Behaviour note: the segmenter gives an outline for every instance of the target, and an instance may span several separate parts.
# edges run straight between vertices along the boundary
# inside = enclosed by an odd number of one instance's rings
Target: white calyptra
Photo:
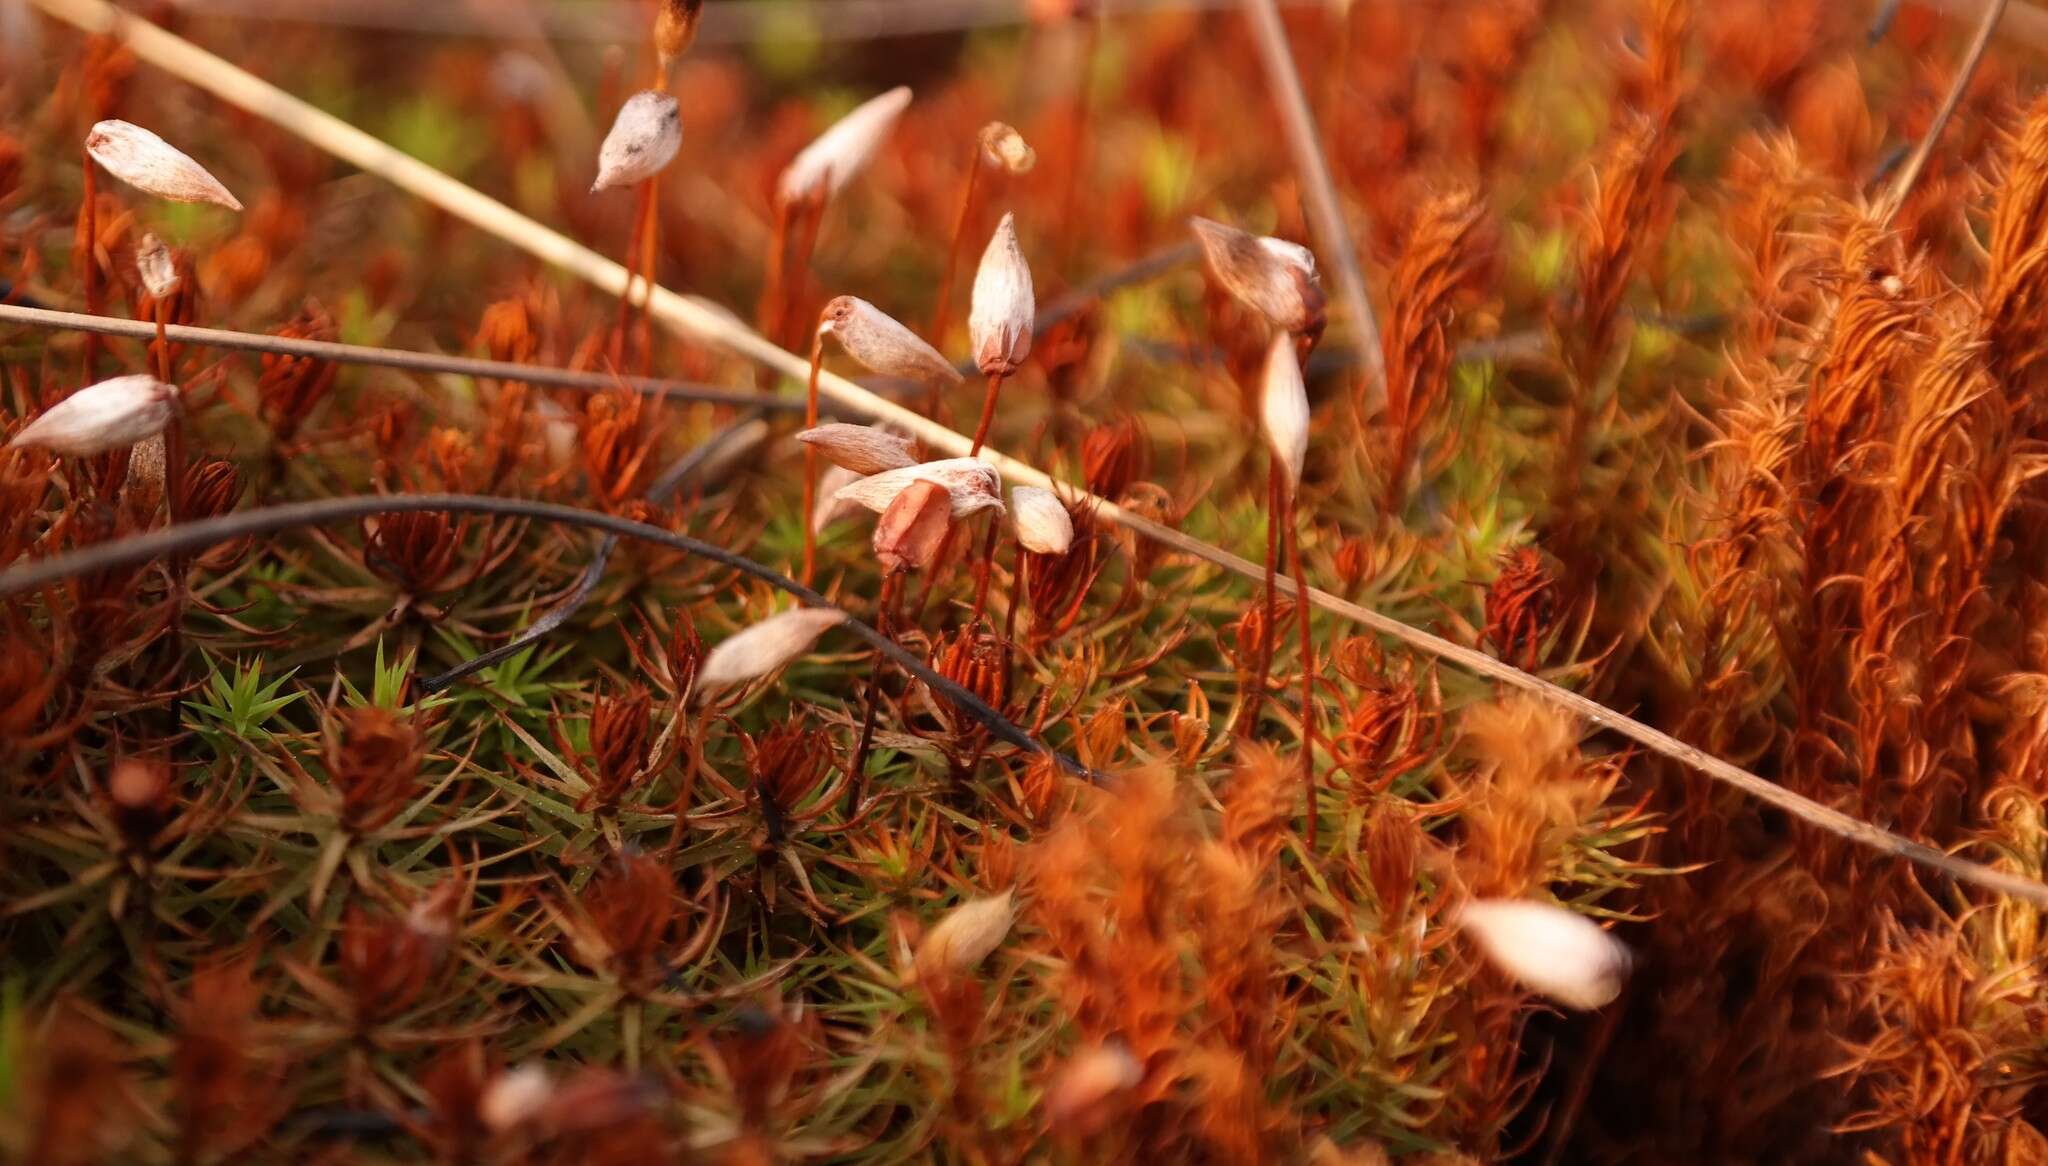
[[[162,301],[175,292],[180,281],[174,259],[168,247],[154,233],[145,233],[138,246],[136,257],[137,270],[145,289],[154,300]]]
[[[879,514],[910,484],[919,480],[931,481],[947,488],[952,499],[952,517],[959,518],[992,508],[1003,510],[999,494],[1000,480],[994,468],[975,458],[955,458],[923,463],[863,478],[836,491],[835,498],[857,503]]]
[[[907,327],[867,301],[851,296],[838,296],[822,310],[817,334],[833,336],[847,354],[873,373],[929,384],[948,385],[960,383],[964,378],[943,355]]]
[[[847,114],[801,151],[783,172],[778,183],[778,195],[785,203],[815,197],[836,196],[867,164],[909,104],[912,96],[909,87],[899,87],[872,98]]]
[[[917,465],[912,439],[881,428],[844,423],[829,423],[797,433],[797,441],[816,447],[833,464],[859,475],[871,475]]]
[[[1298,333],[1313,327],[1323,316],[1324,303],[1314,256],[1303,246],[1275,238],[1255,236],[1234,227],[1196,216],[1189,221],[1211,273],[1230,295],[1266,318],[1275,328]]]
[[[1065,554],[1071,547],[1074,535],[1072,520],[1066,508],[1052,492],[1039,487],[1020,485],[1012,489],[1013,521],[1019,541],[1026,550],[1038,554]]]
[[[837,464],[828,467],[819,479],[816,501],[809,519],[813,534],[819,534],[834,523],[854,517],[863,511],[858,503],[836,497],[839,490],[860,480],[862,475]]]
[[[529,1064],[496,1075],[484,1089],[477,1103],[477,1117],[488,1130],[502,1132],[520,1125],[536,1116],[554,1094],[554,1086],[546,1070],[542,1066]]]
[[[1304,384],[1292,341],[1287,333],[1276,333],[1269,350],[1261,386],[1260,409],[1262,426],[1273,454],[1281,466],[1291,494],[1300,486],[1308,441],[1310,413]]]
[[[971,970],[996,949],[1009,932],[1015,916],[1012,892],[1006,891],[1000,895],[974,898],[951,909],[921,940],[915,953],[914,966],[921,980],[941,973],[958,974]]]
[[[209,203],[240,212],[244,207],[218,180],[195,161],[150,131],[124,121],[106,120],[93,126],[85,142],[88,153],[109,173],[143,192],[177,202]]]
[[[79,390],[40,415],[11,439],[10,446],[45,448],[64,456],[83,457],[131,446],[163,431],[174,415],[179,390],[148,375],[138,374],[110,379]]]
[[[1011,375],[1021,366],[1031,350],[1035,310],[1032,278],[1017,239],[1013,214],[1005,213],[982,256],[972,291],[969,325],[977,365],[984,375]]]
[[[1046,1118],[1057,1127],[1068,1126],[1078,1129],[1091,1129],[1102,1120],[1096,1108],[1111,1097],[1140,1083],[1144,1079],[1145,1069],[1121,1042],[1085,1048],[1076,1052],[1056,1074],[1046,1090],[1042,1105]]]
[[[599,170],[592,192],[638,184],[656,175],[672,161],[681,146],[682,134],[678,102],[673,96],[649,90],[636,93],[622,105],[600,149]]]
[[[738,685],[769,675],[806,653],[823,633],[845,620],[845,612],[832,608],[799,608],[773,616],[724,639],[706,654],[695,685],[700,694]]]
[[[1584,1010],[1600,1008],[1618,997],[1632,961],[1629,948],[1589,919],[1560,907],[1530,900],[1482,899],[1466,903],[1455,920],[1499,969],[1526,988],[1567,1007]]]

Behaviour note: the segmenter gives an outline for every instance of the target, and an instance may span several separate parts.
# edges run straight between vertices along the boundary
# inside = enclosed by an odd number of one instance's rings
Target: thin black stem
[[[847,772],[848,792],[845,813],[849,821],[855,818],[864,795],[866,762],[872,741],[880,699],[881,659],[878,655],[871,669],[866,690],[866,704],[861,727]],[[878,628],[885,636],[891,634],[896,622],[895,609],[900,602],[903,575],[899,570],[885,576],[877,605]]]
[[[437,692],[466,677],[509,658],[560,628],[587,602],[603,574],[620,538],[616,535],[605,536],[575,586],[562,601],[506,643],[467,660],[444,672],[420,681],[422,689],[429,693]],[[666,499],[700,468],[725,448],[735,434],[760,417],[760,410],[750,410],[678,460],[647,490],[646,498],[657,503]]]
[[[293,339],[217,329],[170,325],[163,332],[170,342],[201,347],[300,356],[340,363],[503,380],[546,386],[599,391],[623,388],[646,394],[694,402],[794,411],[805,408],[801,399],[656,378],[628,376],[311,340]],[[153,323],[0,303],[0,324],[16,324],[146,340],[158,337]]]
[[[529,519],[581,527],[656,543],[733,569],[800,599],[806,606],[839,610],[820,594],[743,555],[691,537],[605,513],[532,500],[464,494],[419,494],[340,497],[255,509],[130,536],[0,571],[0,597],[33,592],[73,577],[148,562],[174,554],[195,552],[235,540],[382,514],[429,512],[465,513]],[[935,672],[899,643],[848,614],[842,626],[988,728],[998,738],[1023,750],[1044,754],[1073,775],[1095,784],[1106,784],[1106,777],[1043,744],[969,691]]]

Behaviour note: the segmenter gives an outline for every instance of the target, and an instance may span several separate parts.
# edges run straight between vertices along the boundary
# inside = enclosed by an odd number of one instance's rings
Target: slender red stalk
[[[818,471],[818,448],[807,441],[804,445],[805,473],[801,516],[803,525],[803,551],[801,581],[808,587],[812,582],[815,572],[815,534],[812,518],[815,506]],[[806,405],[806,429],[818,426],[818,385],[824,340],[823,331],[814,334],[810,357]]]
[[[972,149],[967,174],[963,185],[934,315],[931,333],[934,342],[943,345],[950,322],[951,297],[958,271],[961,249],[973,211],[978,185],[977,179],[982,166],[982,150],[978,141]],[[938,391],[935,385],[933,392],[935,399]]]
[[[1269,468],[1267,494],[1267,535],[1264,561],[1264,618],[1261,624],[1253,682],[1245,698],[1246,708],[1242,718],[1245,734],[1255,733],[1257,718],[1265,695],[1272,654],[1273,628],[1277,615],[1276,567],[1279,554],[1279,521],[1280,469],[1275,462]]]
[[[823,214],[823,197],[788,199],[777,197],[776,219],[769,252],[767,275],[759,311],[759,330],[779,344],[788,345],[792,339],[788,334],[788,324],[808,270]]]
[[[1317,844],[1318,803],[1315,776],[1316,709],[1314,694],[1316,664],[1311,631],[1308,586],[1302,561],[1300,532],[1295,520],[1295,499],[1290,492],[1284,509],[1291,568],[1296,586],[1296,607],[1299,625],[1302,675],[1302,737],[1303,789],[1307,801],[1306,836],[1311,853]],[[1269,626],[1267,642],[1271,644],[1271,630]]]
[[[634,281],[640,265],[640,249],[644,234],[644,225],[652,198],[652,180],[637,184],[635,207],[623,263],[626,273],[626,282],[619,299],[617,324],[611,354],[614,367],[623,370],[632,312]]]
[[[1001,372],[990,375],[980,418],[972,442],[969,457],[977,456],[985,443],[992,421],[1003,380]]]
[[[636,334],[641,335],[641,376],[652,375],[653,345],[648,333],[648,322],[656,279],[660,232],[659,199],[659,174],[647,179],[643,217],[639,226],[642,269],[641,274],[642,294],[637,313]]]
[[[1004,645],[1007,662],[1010,643],[1014,641],[1018,607],[1027,600],[1029,588],[1029,558],[1019,539],[1013,539],[1016,577],[1010,604],[1006,612],[1004,624]]]
[[[167,339],[168,298],[157,301],[155,307],[154,320],[156,327],[156,337],[158,372],[158,380],[166,384],[173,384],[170,351]]]
[[[993,564],[998,534],[1002,521],[999,515],[991,514],[977,566],[976,595],[969,622],[970,626],[981,619],[984,611]]]
[[[183,520],[181,490],[185,459],[184,413],[182,405],[174,413],[164,432],[164,493],[168,523],[175,525]],[[166,334],[169,309],[169,297],[158,300],[155,306],[158,380],[166,384],[174,384],[171,354]],[[182,601],[185,557],[171,556],[170,569],[174,589]]]
[[[84,157],[83,201],[81,209],[84,252],[83,289],[87,314],[100,315],[97,245],[97,215],[96,164],[88,151]],[[84,336],[81,386],[92,384],[98,348],[98,336],[88,333]]]
[[[802,308],[809,285],[810,265],[821,229],[825,206],[825,198],[821,195],[803,200],[803,217],[797,222],[801,232],[799,245],[792,254],[792,268],[784,287],[786,301],[782,309],[784,321],[803,318]]]

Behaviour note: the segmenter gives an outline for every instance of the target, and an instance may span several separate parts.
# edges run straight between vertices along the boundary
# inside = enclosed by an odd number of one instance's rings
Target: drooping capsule
[[[924,384],[944,386],[958,383],[964,378],[945,357],[906,326],[868,302],[853,296],[839,296],[828,303],[820,315],[819,334],[832,336],[849,356],[873,373],[905,379]]]
[[[818,449],[827,460],[859,475],[872,475],[917,465],[914,443],[907,437],[881,428],[844,423],[829,423],[797,433],[797,440]]]
[[[955,458],[923,463],[863,478],[836,491],[835,497],[858,503],[879,514],[887,509],[900,493],[915,481],[929,480],[947,488],[952,502],[952,517],[961,518],[991,508],[1002,510],[998,474],[987,463],[971,458]]]
[[[1303,246],[1275,238],[1258,236],[1206,218],[1193,217],[1189,223],[1201,247],[1208,270],[1230,295],[1268,320],[1277,330],[1297,334],[1320,331],[1327,307],[1313,255]]]

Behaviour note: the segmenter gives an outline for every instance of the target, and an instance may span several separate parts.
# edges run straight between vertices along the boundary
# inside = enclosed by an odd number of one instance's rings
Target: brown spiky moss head
[[[491,303],[484,311],[477,327],[476,342],[494,361],[523,363],[533,360],[539,350],[539,342],[525,296],[516,296]]]
[[[462,558],[462,542],[468,526],[467,519],[451,519],[445,512],[423,511],[385,515],[363,522],[366,531],[363,561],[372,571],[396,584],[408,596],[427,596],[444,588],[455,574]]]
[[[645,688],[634,684],[618,691],[601,694],[593,702],[588,728],[593,770],[591,797],[596,804],[608,806],[615,804],[619,796],[645,775],[653,733],[651,696]]]
[[[575,900],[581,923],[568,924],[570,941],[579,959],[594,971],[610,974],[630,990],[645,990],[667,974],[666,958],[673,944],[683,905],[671,874],[658,859],[635,853],[623,853],[608,863]]]
[[[363,1030],[408,1012],[437,983],[451,945],[452,933],[430,916],[396,916],[352,905],[344,916],[336,952],[336,964],[351,1007],[350,1019]]]
[[[260,1007],[264,988],[255,975],[257,960],[252,952],[210,959],[194,971],[177,1012],[179,1031],[172,1055],[172,1085],[177,1098],[180,1155],[193,1162],[216,1155],[226,1160],[264,1135],[283,1114],[290,1102],[284,1066],[265,1053]]]
[[[1556,582],[1539,549],[1527,546],[1512,549],[1502,556],[1499,573],[1485,594],[1485,638],[1499,658],[1527,670],[1535,668],[1544,639],[1556,614]]]
[[[582,465],[594,489],[609,507],[617,508],[637,496],[650,467],[648,462],[660,438],[659,426],[653,423],[658,410],[650,407],[646,397],[628,390],[597,394],[588,399],[579,421],[578,444]]]
[[[1089,430],[1081,443],[1084,478],[1090,492],[1113,502],[1119,500],[1133,482],[1143,477],[1149,470],[1149,448],[1137,417],[1127,413]]]
[[[340,820],[346,828],[357,833],[370,833],[384,826],[409,804],[416,790],[424,747],[418,732],[409,719],[375,705],[339,711],[328,737],[328,761],[332,783],[341,795]]]
[[[262,370],[256,392],[267,420],[278,442],[290,442],[317,406],[331,393],[338,371],[333,362],[279,353],[265,353],[261,359]],[[317,304],[309,301],[302,312],[276,333],[280,338],[331,341],[337,336],[333,319]]]
[[[831,771],[834,752],[824,730],[793,720],[786,721],[757,736],[742,739],[761,811],[766,820],[771,841],[779,841],[789,814],[819,790]]]

